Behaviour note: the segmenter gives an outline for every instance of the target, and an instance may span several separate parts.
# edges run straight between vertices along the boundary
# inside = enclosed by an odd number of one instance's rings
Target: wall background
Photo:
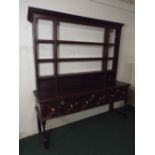
[[[20,65],[19,68],[20,73],[20,78],[19,85],[20,83],[19,92],[19,112],[20,110],[19,118],[20,138],[35,134],[37,131],[36,114],[34,108],[35,104],[35,100],[32,92],[35,88],[34,61],[33,63],[32,37],[32,27],[31,23],[27,21],[27,14],[28,6],[32,6],[52,10],[84,16],[119,22],[126,24],[123,28],[121,42],[118,70],[117,79],[122,81],[131,83],[131,90],[134,90],[134,68],[135,64],[134,45],[135,40],[134,39],[134,6],[119,0],[43,0],[45,1],[39,0],[20,0],[20,9],[19,7],[20,14],[19,21],[20,26],[19,33],[20,31],[19,50]],[[103,106],[98,108],[97,108],[75,114],[51,120],[47,124],[48,129],[60,126],[78,120],[101,113],[108,110],[108,106]],[[128,101],[132,104],[134,104],[133,93],[131,93],[131,99]],[[116,103],[116,107],[123,105],[120,101],[119,103]]]

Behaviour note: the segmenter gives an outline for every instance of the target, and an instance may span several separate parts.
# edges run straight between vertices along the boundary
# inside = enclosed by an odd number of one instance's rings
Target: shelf
[[[41,63],[54,62],[54,59],[38,59],[37,62],[40,63]]]
[[[75,61],[94,61],[105,60],[102,58],[60,58],[62,59],[57,59],[57,61],[62,62]]]
[[[66,44],[79,45],[98,45],[102,46],[105,45],[114,46],[115,44],[108,43],[107,45],[107,43],[95,42],[90,42],[76,41],[71,41],[59,40],[58,43],[61,44]]]
[[[38,79],[41,80],[47,80],[50,79],[48,80],[55,78],[55,76],[53,75],[49,75],[45,76],[39,76]]]
[[[66,62],[81,61],[96,61],[109,60],[113,60],[116,58],[59,58],[55,60],[53,59],[38,59],[37,62],[40,63],[55,62],[55,61],[58,62]]]
[[[91,42],[77,41],[73,41],[61,40],[57,40],[56,43],[59,44],[63,44],[78,45],[91,45],[104,46],[102,45],[106,46],[104,45],[111,46],[115,46],[116,44],[111,43],[107,43],[95,42]],[[47,44],[51,43],[54,43],[54,40],[45,40],[39,39],[35,41],[38,43],[49,43]]]
[[[96,74],[103,74],[106,72],[104,71],[93,71],[89,72],[82,72],[72,73],[60,74],[57,76],[61,78],[62,77],[75,76],[87,75]]]
[[[64,74],[58,74],[57,77],[60,78],[72,76],[78,76],[85,75],[98,74],[113,73],[115,73],[115,71],[111,70],[107,71],[99,71],[85,72],[70,73]],[[37,79],[41,80],[45,80],[57,78],[56,77],[55,75],[48,75],[46,76],[41,76]]]
[[[38,39],[37,38],[36,43],[45,43],[49,44],[50,43],[54,43],[54,41],[52,40],[48,40]]]

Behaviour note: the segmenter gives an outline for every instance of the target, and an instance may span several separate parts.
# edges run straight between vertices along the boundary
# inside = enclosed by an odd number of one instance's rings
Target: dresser
[[[32,23],[33,40],[34,62],[35,70],[36,88],[33,92],[36,100],[36,105],[35,107],[37,115],[38,131],[42,138],[45,148],[49,148],[49,136],[46,130],[46,122],[51,119],[80,112],[86,110],[109,104],[109,110],[113,110],[113,106],[114,102],[123,100],[125,104],[127,104],[129,84],[116,80],[119,55],[121,32],[123,25],[124,24],[115,22],[79,16],[54,11],[31,7],[29,6],[27,20]]]

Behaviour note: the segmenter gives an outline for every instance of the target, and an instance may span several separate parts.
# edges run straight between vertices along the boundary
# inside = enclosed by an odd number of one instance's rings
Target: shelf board
[[[61,40],[57,40],[56,43],[59,44],[63,44],[78,45],[95,45],[99,46],[97,45],[101,46],[105,45],[109,46],[113,46],[117,45],[113,43],[108,43],[94,42],[89,42],[79,41],[75,41]],[[37,38],[36,43],[54,43],[54,40],[48,40],[38,39]]]
[[[57,61],[62,62],[75,61],[94,61],[105,60],[102,58],[61,58],[57,59]]]
[[[40,63],[41,63],[54,62],[54,59],[38,59],[37,62]]]
[[[48,80],[55,78],[55,76],[53,75],[48,75],[44,76],[39,76],[38,79],[41,80],[47,80],[50,79]]]
[[[53,59],[39,59],[38,58],[37,63],[41,63],[56,62],[66,62],[81,61],[99,61],[108,60],[112,60],[116,59],[111,57],[109,58],[59,58],[55,60]]]
[[[89,75],[94,74],[103,74],[106,72],[102,71],[90,71],[88,72],[81,72],[73,73],[59,74],[58,76],[59,78],[63,77],[74,76]]]
[[[91,42],[77,41],[71,41],[63,40],[59,40],[58,43],[61,44],[66,44],[79,45],[98,45],[102,46],[105,45],[113,46],[116,44],[108,43],[95,42]]]
[[[49,43],[47,44],[51,43],[54,43],[54,40],[46,40],[42,39],[38,39],[37,38],[36,43]]]
[[[58,78],[66,77],[71,76],[78,76],[85,75],[98,74],[113,73],[115,72],[112,70],[108,70],[110,71],[99,71],[85,72],[70,73],[64,74],[58,74],[57,77]],[[46,76],[41,76],[37,78],[40,80],[45,80],[57,78],[56,77],[55,75],[48,75]]]

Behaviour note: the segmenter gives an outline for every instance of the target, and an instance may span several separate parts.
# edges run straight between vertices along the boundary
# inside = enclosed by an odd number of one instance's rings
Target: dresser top
[[[63,87],[58,89],[56,93],[55,89],[54,91],[38,92],[35,90],[33,91],[35,96],[36,96],[36,97],[40,102],[44,102],[48,101],[55,100],[62,98],[70,97],[79,95],[83,95],[95,92],[98,92],[103,91],[108,89],[117,88],[125,86],[129,86],[129,84],[127,83],[116,81],[115,83],[111,84],[110,84],[106,86],[105,85],[101,83],[102,84],[98,84],[86,85],[82,87],[82,86],[75,85],[77,86]]]

